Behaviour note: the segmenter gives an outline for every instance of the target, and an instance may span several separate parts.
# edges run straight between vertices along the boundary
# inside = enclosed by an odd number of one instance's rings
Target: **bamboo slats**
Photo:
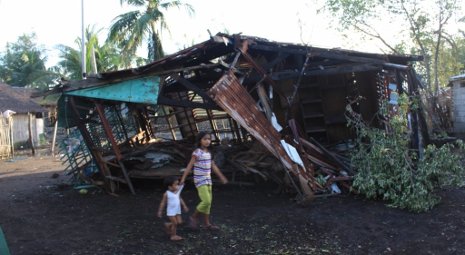
[[[12,149],[11,130],[11,118],[1,118],[0,116],[0,159],[4,159],[13,157],[12,153]]]

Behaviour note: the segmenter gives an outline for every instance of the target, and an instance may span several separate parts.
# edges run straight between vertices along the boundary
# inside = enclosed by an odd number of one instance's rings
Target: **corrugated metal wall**
[[[13,140],[15,144],[28,141],[29,137],[28,124],[29,123],[28,114],[13,114]],[[34,147],[39,145],[40,134],[44,134],[44,124],[43,119],[37,119],[33,113],[32,118],[32,128]]]
[[[453,101],[454,107],[453,105],[454,111],[453,109],[454,117],[454,132],[459,133],[465,133],[465,79],[461,80],[458,80],[453,82]]]

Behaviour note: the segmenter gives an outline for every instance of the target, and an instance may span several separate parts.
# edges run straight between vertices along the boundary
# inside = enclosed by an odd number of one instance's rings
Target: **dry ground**
[[[0,224],[4,231],[12,254],[307,254],[465,254],[465,189],[445,190],[441,192],[443,199],[441,204],[428,213],[414,214],[396,209],[388,208],[378,201],[368,201],[353,195],[347,195],[315,200],[307,209],[294,205],[289,196],[273,194],[273,187],[266,186],[242,187],[230,185],[215,185],[214,192],[213,220],[223,228],[219,232],[197,231],[181,228],[178,233],[186,238],[180,242],[170,242],[161,230],[162,221],[155,216],[162,192],[160,183],[155,181],[139,181],[135,183],[137,195],[133,196],[123,189],[117,198],[94,189],[84,196],[65,184],[67,178],[63,176],[61,163],[51,157],[32,157],[0,162]],[[192,209],[196,205],[197,199],[194,187],[189,184],[182,195]],[[52,178],[54,173],[60,174],[57,178]]]

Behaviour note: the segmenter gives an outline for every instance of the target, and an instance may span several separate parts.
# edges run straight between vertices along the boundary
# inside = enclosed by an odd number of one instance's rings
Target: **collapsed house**
[[[231,170],[234,179],[237,173],[251,173],[264,179],[271,179],[281,186],[293,188],[302,200],[312,198],[315,193],[340,192],[339,187],[348,189],[354,173],[349,161],[338,150],[348,146],[355,134],[347,124],[346,111],[347,104],[372,126],[383,126],[375,117],[383,100],[395,105],[400,94],[415,95],[421,85],[410,63],[421,59],[417,56],[383,55],[336,49],[326,49],[293,44],[272,42],[265,39],[240,35],[217,34],[208,40],[141,67],[102,74],[79,81],[68,82],[61,87],[62,95],[58,104],[58,118],[61,126],[68,128],[77,127],[77,136],[64,141],[64,157],[68,164],[67,172],[103,186],[112,193],[121,182],[134,192],[131,179],[161,177],[174,174],[181,174],[193,148],[193,137],[201,130],[211,131],[215,152],[215,162]],[[411,145],[419,150],[428,139],[428,131],[420,107],[414,107],[410,112]]]

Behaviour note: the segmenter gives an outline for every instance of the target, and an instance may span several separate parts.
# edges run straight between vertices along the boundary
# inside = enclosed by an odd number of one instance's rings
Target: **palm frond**
[[[144,6],[146,2],[146,0],[120,0],[120,4],[123,5],[125,3],[129,5],[136,6]]]
[[[191,18],[195,13],[195,12],[194,8],[191,5],[178,0],[174,0],[176,1],[172,1],[160,3],[160,7],[163,9],[167,10],[173,8],[173,7],[177,7],[179,9],[184,8],[185,10]]]
[[[117,16],[114,20],[114,21],[109,30],[109,34],[108,38],[113,41],[119,41],[115,39],[121,39],[125,33],[127,31],[132,27],[134,23],[138,20],[141,13],[140,11],[133,11]]]

